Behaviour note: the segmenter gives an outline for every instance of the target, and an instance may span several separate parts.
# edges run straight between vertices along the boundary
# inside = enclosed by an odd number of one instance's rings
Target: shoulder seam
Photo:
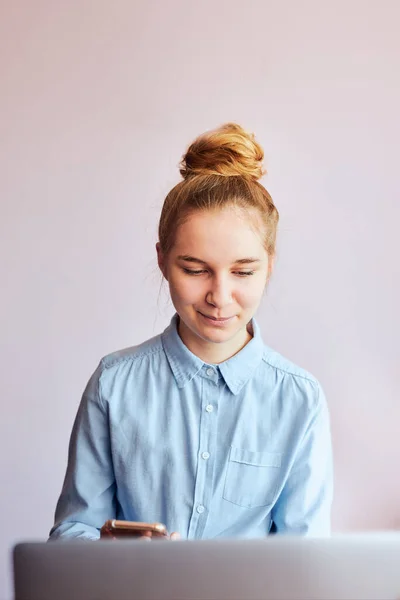
[[[101,406],[103,410],[105,410],[105,406],[101,388],[101,379],[105,371],[110,368],[114,367],[119,364],[125,363],[129,361],[136,361],[136,360],[150,355],[159,353],[164,350],[162,346],[159,348],[151,349],[146,352],[142,352],[136,355],[132,355],[124,357],[119,357],[117,358],[109,364],[105,362],[107,357],[103,357],[100,361],[101,372],[98,378],[98,398]]]
[[[107,369],[113,367],[118,364],[130,361],[135,361],[139,359],[150,355],[159,353],[165,351],[161,345],[159,348],[151,349],[147,351],[137,354],[133,353],[132,355],[124,356],[117,357],[108,364],[107,363],[107,357],[103,357],[101,360],[102,368]]]
[[[273,368],[290,375],[304,379],[312,383],[316,384],[319,389],[319,385],[317,380],[313,376],[309,376],[298,373],[293,372],[288,369],[283,368],[271,363],[266,357],[267,356],[263,355],[263,361]]]
[[[101,383],[101,379],[104,371],[103,367],[97,381],[97,385],[98,391],[97,390],[99,402],[104,413],[105,411],[105,405],[103,397]]]

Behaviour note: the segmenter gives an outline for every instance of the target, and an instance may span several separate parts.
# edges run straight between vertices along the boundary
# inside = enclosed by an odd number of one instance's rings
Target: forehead
[[[267,254],[263,244],[262,230],[257,222],[257,216],[250,214],[245,210],[234,207],[228,207],[224,209],[205,211],[199,211],[192,214],[178,227],[172,252],[177,255],[182,254],[190,255],[211,263],[220,263],[231,262],[251,256],[262,260],[267,259]]]

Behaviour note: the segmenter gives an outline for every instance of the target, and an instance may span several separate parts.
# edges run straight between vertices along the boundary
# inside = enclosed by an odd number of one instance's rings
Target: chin
[[[211,332],[202,330],[198,330],[198,335],[204,340],[208,342],[215,343],[223,343],[228,341],[232,339],[236,335],[231,333],[220,331]]]

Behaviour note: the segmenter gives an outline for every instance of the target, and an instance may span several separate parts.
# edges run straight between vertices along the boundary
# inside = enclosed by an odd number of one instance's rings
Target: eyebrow
[[[177,258],[186,262],[192,263],[196,263],[204,265],[207,265],[206,261],[199,259],[189,255],[179,255]],[[245,258],[239,259],[233,262],[232,264],[252,264],[261,262],[259,258],[248,257],[250,258]]]

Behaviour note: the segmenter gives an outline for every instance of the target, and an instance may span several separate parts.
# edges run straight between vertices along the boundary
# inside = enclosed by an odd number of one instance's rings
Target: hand
[[[152,532],[148,531],[141,534],[138,538],[144,541],[151,541],[153,536]],[[164,539],[174,541],[181,539],[181,537],[179,533],[178,532],[174,532],[164,538],[161,539]],[[155,538],[160,537],[158,536],[154,536]]]
[[[180,533],[175,532],[166,536],[162,536],[152,533],[152,531],[145,531],[138,533],[134,535],[115,535],[107,526],[107,522],[101,527],[100,533],[101,539],[105,539],[114,540],[121,539],[121,537],[131,537],[131,539],[139,539],[145,541],[151,541],[153,537],[161,539],[174,541],[181,539]]]

